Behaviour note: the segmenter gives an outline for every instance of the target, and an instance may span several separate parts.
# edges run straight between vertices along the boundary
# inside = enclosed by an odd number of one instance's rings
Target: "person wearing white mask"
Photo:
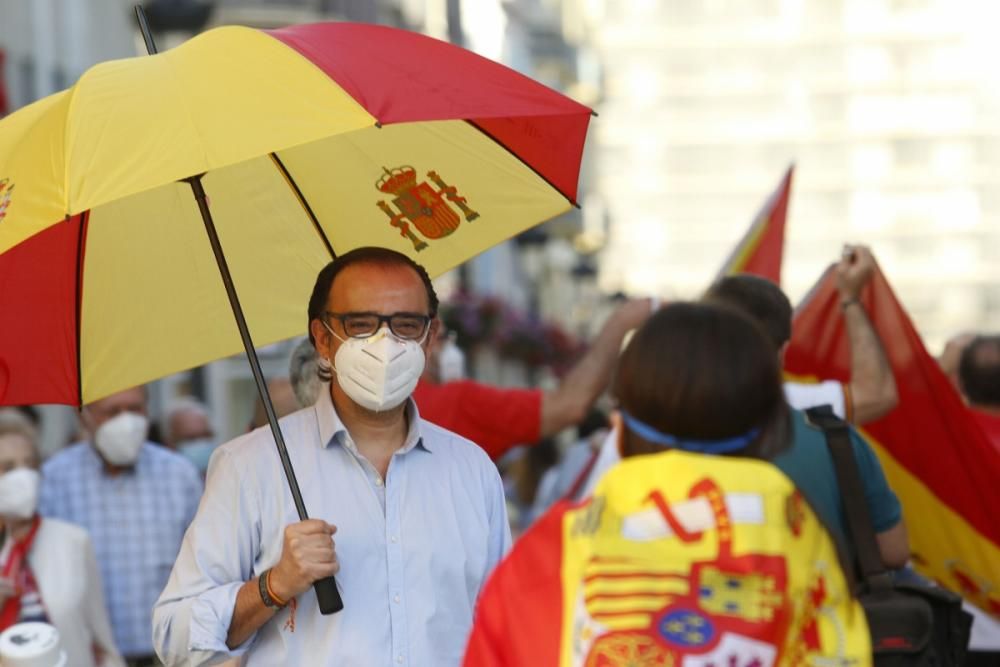
[[[117,667],[125,665],[114,644],[99,573],[91,542],[85,530],[57,519],[41,518],[37,512],[40,475],[38,471],[37,433],[29,423],[15,414],[0,414],[0,559],[0,632],[16,624],[30,621],[49,623],[57,628],[71,667]]]
[[[194,515],[202,490],[202,479],[196,468],[183,456],[147,440],[146,388],[138,386],[89,403],[80,411],[89,440],[69,446],[49,459],[43,466],[39,508],[42,515],[64,520],[87,529],[93,542],[117,648],[131,667],[155,664],[150,628],[153,604],[165,584],[187,526]]]
[[[463,438],[423,420],[410,396],[423,370],[428,341],[438,327],[436,294],[425,270],[403,254],[380,248],[359,248],[337,258],[319,273],[308,307],[309,335],[332,379],[314,404],[279,420],[310,520],[299,521],[268,427],[261,428],[218,447],[209,467],[206,491],[166,587],[154,610],[153,633],[158,655],[166,665],[202,665],[240,656],[242,665],[293,665],[451,666],[460,665],[479,590],[511,543],[502,484],[497,470],[483,450]],[[335,573],[345,608],[332,616],[321,616],[312,583]]]

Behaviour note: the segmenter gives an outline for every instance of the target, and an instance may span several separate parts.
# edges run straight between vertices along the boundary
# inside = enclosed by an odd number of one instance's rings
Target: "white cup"
[[[66,667],[67,657],[61,647],[58,630],[50,624],[38,622],[17,623],[0,634],[0,667]]]

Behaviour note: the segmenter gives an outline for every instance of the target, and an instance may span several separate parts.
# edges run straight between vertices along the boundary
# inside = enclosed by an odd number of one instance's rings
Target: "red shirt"
[[[970,411],[974,419],[979,425],[999,454],[1000,452],[1000,416],[988,413],[972,408]]]
[[[542,390],[501,388],[466,380],[455,381],[442,384],[432,384],[421,380],[412,394],[422,418],[462,436],[482,447],[494,461],[516,445],[532,445],[540,439]]]

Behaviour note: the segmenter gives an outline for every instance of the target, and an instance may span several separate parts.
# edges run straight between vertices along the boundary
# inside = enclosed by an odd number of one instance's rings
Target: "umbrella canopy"
[[[409,32],[371,25],[328,23],[265,31],[231,26],[210,30],[169,52],[101,64],[86,72],[74,87],[28,106],[0,122],[0,404],[39,403],[83,404],[125,388],[236,353],[243,347],[190,184],[181,181],[199,176],[255,343],[268,344],[306,331],[306,304],[317,271],[335,255],[370,244],[406,252],[435,275],[530,227],[566,211],[574,203],[589,109],[507,68],[446,43]]]

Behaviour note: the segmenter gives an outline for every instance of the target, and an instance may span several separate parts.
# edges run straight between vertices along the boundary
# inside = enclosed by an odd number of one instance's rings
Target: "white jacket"
[[[28,556],[28,560],[51,624],[57,628],[63,649],[68,657],[68,667],[95,667],[93,645],[99,646],[105,652],[101,667],[124,667],[125,663],[115,647],[108,618],[100,575],[89,536],[85,530],[77,526],[51,518],[43,518]]]

